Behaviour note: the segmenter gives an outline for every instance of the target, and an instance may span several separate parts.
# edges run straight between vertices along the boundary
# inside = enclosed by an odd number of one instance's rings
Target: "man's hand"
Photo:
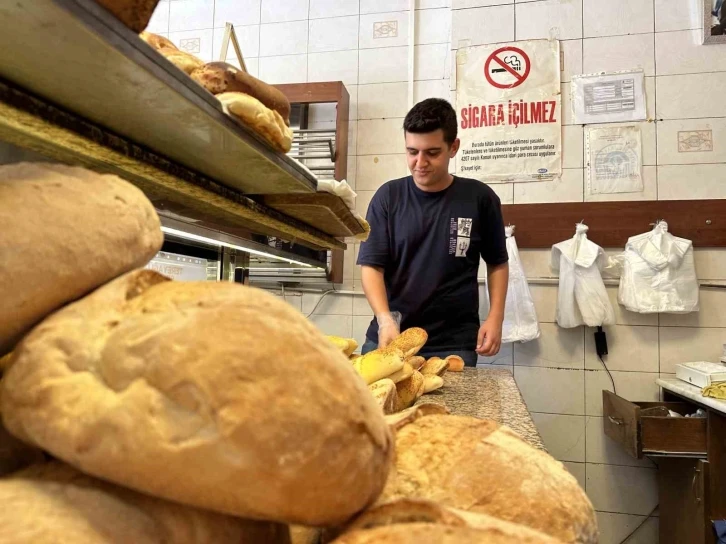
[[[377,316],[377,321],[379,326],[378,339],[378,348],[381,349],[387,347],[395,338],[399,336],[400,332],[398,323],[390,313],[384,313]]]
[[[490,357],[495,355],[500,351],[502,332],[502,321],[498,319],[489,318],[480,327],[478,335],[476,351],[478,355]]]

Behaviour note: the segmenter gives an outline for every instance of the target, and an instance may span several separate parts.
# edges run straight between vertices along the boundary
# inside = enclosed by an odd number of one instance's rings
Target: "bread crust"
[[[277,111],[268,108],[261,102],[248,94],[237,92],[224,92],[216,96],[227,112],[238,119],[261,136],[277,150],[286,153],[291,149],[293,133]]]

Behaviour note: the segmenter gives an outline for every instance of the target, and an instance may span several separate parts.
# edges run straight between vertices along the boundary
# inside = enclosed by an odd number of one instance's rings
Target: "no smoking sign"
[[[511,46],[507,46],[496,50],[485,60],[484,73],[487,81],[493,86],[500,89],[509,89],[517,87],[526,81],[531,69],[531,63],[528,55],[521,49]]]

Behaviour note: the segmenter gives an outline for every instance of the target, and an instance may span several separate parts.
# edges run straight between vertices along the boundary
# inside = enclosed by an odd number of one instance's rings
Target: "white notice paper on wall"
[[[588,163],[588,172],[587,187],[589,195],[639,192],[643,192],[641,134],[639,126],[628,126],[588,128],[586,132],[586,151]]]
[[[635,121],[647,119],[644,82],[644,74],[641,70],[608,74],[573,76],[571,84],[571,95],[574,118],[575,124],[588,124]]]

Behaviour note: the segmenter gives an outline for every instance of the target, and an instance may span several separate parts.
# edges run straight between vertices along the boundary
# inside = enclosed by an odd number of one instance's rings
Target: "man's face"
[[[408,167],[417,185],[424,187],[435,186],[448,177],[450,159],[455,156],[459,146],[458,138],[450,145],[445,142],[442,129],[437,130],[429,133],[413,133],[405,132],[405,139]]]

